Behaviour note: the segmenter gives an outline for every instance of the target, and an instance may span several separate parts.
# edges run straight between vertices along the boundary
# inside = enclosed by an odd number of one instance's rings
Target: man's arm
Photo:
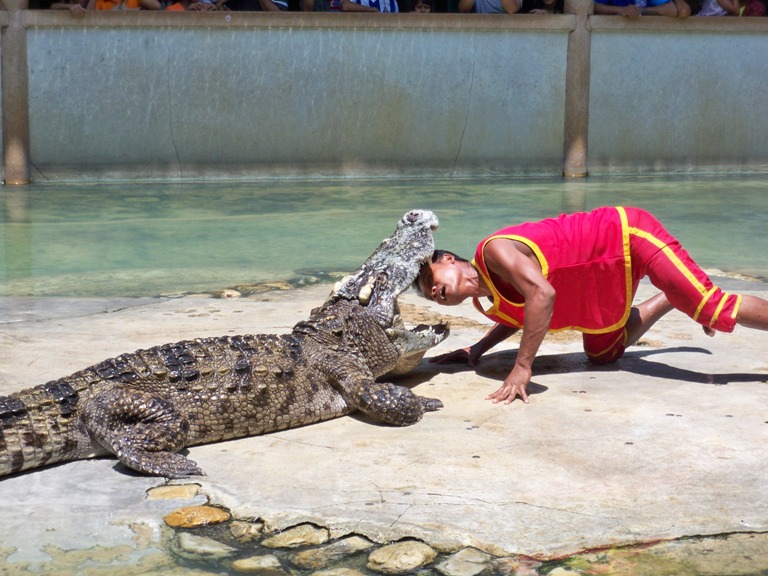
[[[430,359],[430,363],[443,364],[447,364],[467,361],[467,366],[474,367],[483,354],[518,331],[518,328],[511,327],[501,324],[495,324],[480,340],[471,346],[436,356]]]
[[[379,12],[378,9],[360,4],[351,0],[342,0],[341,5],[342,11],[347,12]]]
[[[641,11],[636,5],[632,4],[625,6],[612,6],[598,2],[594,2],[594,11],[596,15],[619,15],[627,17],[637,17],[641,15]]]
[[[525,298],[524,311],[525,316],[523,332],[515,365],[500,388],[487,398],[497,402],[511,403],[518,395],[526,404],[528,400],[526,389],[532,375],[532,365],[539,348],[548,330],[551,321],[555,295],[554,289],[544,276],[538,262],[528,249],[514,241],[500,238],[489,241],[485,247],[485,260],[488,268],[514,287]]]

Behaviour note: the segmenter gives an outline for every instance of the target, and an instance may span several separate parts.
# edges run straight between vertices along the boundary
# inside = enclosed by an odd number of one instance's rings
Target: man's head
[[[473,271],[473,267],[469,261],[449,251],[443,250],[435,250],[430,260],[423,264],[417,278],[413,284],[413,287],[419,295],[442,305],[456,305],[463,301],[469,294],[465,294],[462,289],[465,283],[468,271]]]

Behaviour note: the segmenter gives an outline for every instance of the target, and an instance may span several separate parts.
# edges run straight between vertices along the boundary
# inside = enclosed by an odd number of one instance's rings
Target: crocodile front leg
[[[352,355],[327,352],[323,355],[321,369],[341,394],[348,406],[361,411],[377,421],[399,426],[411,425],[419,421],[425,412],[436,411],[444,406],[440,400],[416,395],[408,388],[394,384],[376,382],[368,367]]]
[[[358,408],[365,413],[378,420],[392,425],[405,426],[413,424],[419,421],[425,412],[436,411],[444,406],[439,399],[425,397],[414,394],[411,390],[405,387],[389,383],[370,382],[358,385]]]
[[[83,422],[93,441],[117,456],[122,464],[144,474],[174,478],[205,474],[196,464],[177,452],[185,447],[189,430],[189,423],[166,400],[143,391],[127,388],[112,388],[101,392],[89,401],[82,415]]]

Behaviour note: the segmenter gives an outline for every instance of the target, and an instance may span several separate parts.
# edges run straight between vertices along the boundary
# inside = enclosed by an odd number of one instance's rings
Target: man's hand
[[[503,402],[506,404],[513,402],[518,395],[522,399],[525,404],[529,403],[528,396],[526,390],[528,384],[532,376],[532,370],[516,365],[512,371],[498,390],[485,398],[493,401],[495,403]]]
[[[640,8],[633,4],[630,5],[616,8],[618,14],[625,17],[637,17],[641,16],[643,12]]]
[[[475,347],[468,347],[436,356],[430,359],[429,362],[442,365],[443,364],[465,363],[470,367],[474,367],[482,354],[472,350]]]

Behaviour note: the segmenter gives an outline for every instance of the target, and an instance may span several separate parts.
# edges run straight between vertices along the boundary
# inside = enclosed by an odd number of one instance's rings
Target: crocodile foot
[[[439,399],[426,397],[418,396],[422,408],[424,412],[433,412],[438,410],[444,407],[443,403]]]
[[[121,463],[134,470],[149,475],[170,478],[184,478],[190,476],[205,475],[202,469],[193,461],[178,453],[166,452],[151,452],[134,449],[118,451],[117,456]]]

